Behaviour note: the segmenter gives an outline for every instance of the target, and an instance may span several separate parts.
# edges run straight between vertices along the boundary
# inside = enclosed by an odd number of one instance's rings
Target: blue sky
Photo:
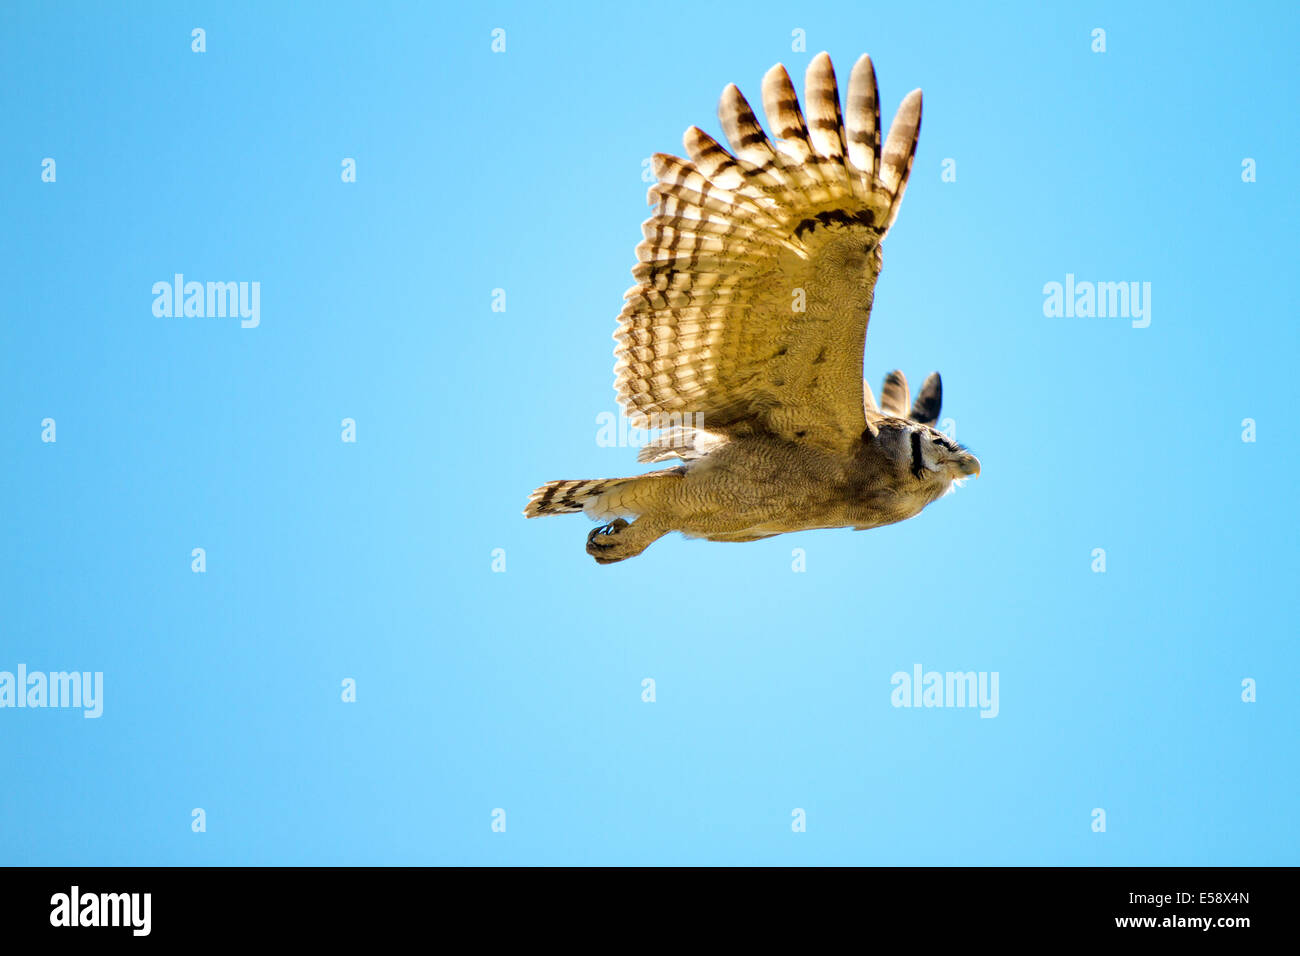
[[[0,455],[7,503],[0,521],[0,670],[103,672],[104,712],[0,708],[0,864],[1298,864],[1295,446],[1286,436],[1295,402],[1296,14],[1291,4],[918,5],[843,3],[805,11],[783,4],[443,9],[430,5],[10,5],[0,15],[5,321],[0,326]],[[611,335],[645,214],[642,161],[696,123],[717,135],[716,97],[733,80],[755,101],[763,71],[780,60],[796,79],[823,48],[845,77],[859,53],[873,55],[887,116],[910,88],[925,89],[925,116],[910,188],[885,250],[864,365],[873,385],[890,369],[944,373],[945,415],[983,463],[983,476],[907,523],[868,532],[816,531],[738,546],[665,538],[636,560],[599,568],[583,552],[584,518],[521,519],[527,492],[547,479],[635,474],[635,449],[599,446],[596,416],[613,410]],[[893,708],[891,675],[917,666],[1000,675],[996,719],[971,708]],[[261,321],[154,316],[152,286],[179,273],[193,280],[259,282]],[[1076,279],[1151,283],[1151,320],[1045,317],[1043,287]]]

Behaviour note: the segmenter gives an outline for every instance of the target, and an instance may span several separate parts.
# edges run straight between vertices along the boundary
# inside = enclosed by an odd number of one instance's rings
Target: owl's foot
[[[643,518],[631,523],[620,517],[609,524],[596,528],[588,535],[586,550],[599,564],[612,564],[637,555],[666,532],[651,525]]]
[[[586,547],[587,553],[593,556],[598,563],[605,564],[614,563],[632,555],[619,555],[619,534],[625,529],[630,527],[630,523],[624,519],[620,518],[611,523],[595,528],[588,535]]]

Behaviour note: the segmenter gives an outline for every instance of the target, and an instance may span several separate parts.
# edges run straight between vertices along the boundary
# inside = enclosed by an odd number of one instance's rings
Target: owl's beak
[[[980,462],[974,455],[964,454],[957,462],[959,468],[963,476],[974,476],[978,477],[980,473]]]

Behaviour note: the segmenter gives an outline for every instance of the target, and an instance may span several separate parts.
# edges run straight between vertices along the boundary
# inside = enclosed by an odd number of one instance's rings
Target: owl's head
[[[935,428],[912,420],[884,416],[873,423],[875,433],[874,442],[891,462],[900,478],[906,476],[923,485],[938,484],[946,488],[948,484],[980,473],[980,461],[963,447]]]
[[[878,406],[868,383],[864,382],[864,408],[868,425],[864,440],[876,445],[893,467],[899,481],[906,482],[908,475],[916,483],[930,490],[946,491],[952,483],[981,472],[978,459],[955,441],[933,427],[939,416],[942,398],[942,382],[937,371],[928,377],[913,404],[907,380],[901,371],[895,370],[886,376]]]
[[[913,477],[919,480],[931,480],[956,481],[980,474],[980,462],[973,454],[943,433],[923,424],[909,423],[908,439],[910,456],[909,470]]]

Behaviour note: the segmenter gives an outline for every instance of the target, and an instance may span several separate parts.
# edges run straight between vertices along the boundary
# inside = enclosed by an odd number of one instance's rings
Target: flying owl
[[[905,376],[894,370],[886,378],[878,405],[863,375],[863,350],[876,281],[882,265],[881,242],[896,218],[914,158],[921,117],[921,90],[905,96],[882,147],[875,68],[865,54],[853,66],[843,115],[830,57],[823,52],[812,60],[805,78],[805,116],[784,66],[776,65],[763,77],[762,103],[775,140],[770,140],[735,84],[723,90],[718,115],[732,152],[695,126],[683,139],[689,160],[657,153],[648,201],[655,211],[646,223],[616,334],[616,392],[633,423],[661,432],[638,456],[643,463],[676,459],[682,464],[631,478],[551,481],[533,492],[523,513],[528,517],[579,512],[607,523],[589,533],[585,550],[603,565],[634,557],[670,531],[714,541],[752,541],[791,531],[846,527],[866,529],[910,519],[981,465],[973,455],[933,427],[939,416],[942,384],[937,373],[929,375],[913,404]]]

